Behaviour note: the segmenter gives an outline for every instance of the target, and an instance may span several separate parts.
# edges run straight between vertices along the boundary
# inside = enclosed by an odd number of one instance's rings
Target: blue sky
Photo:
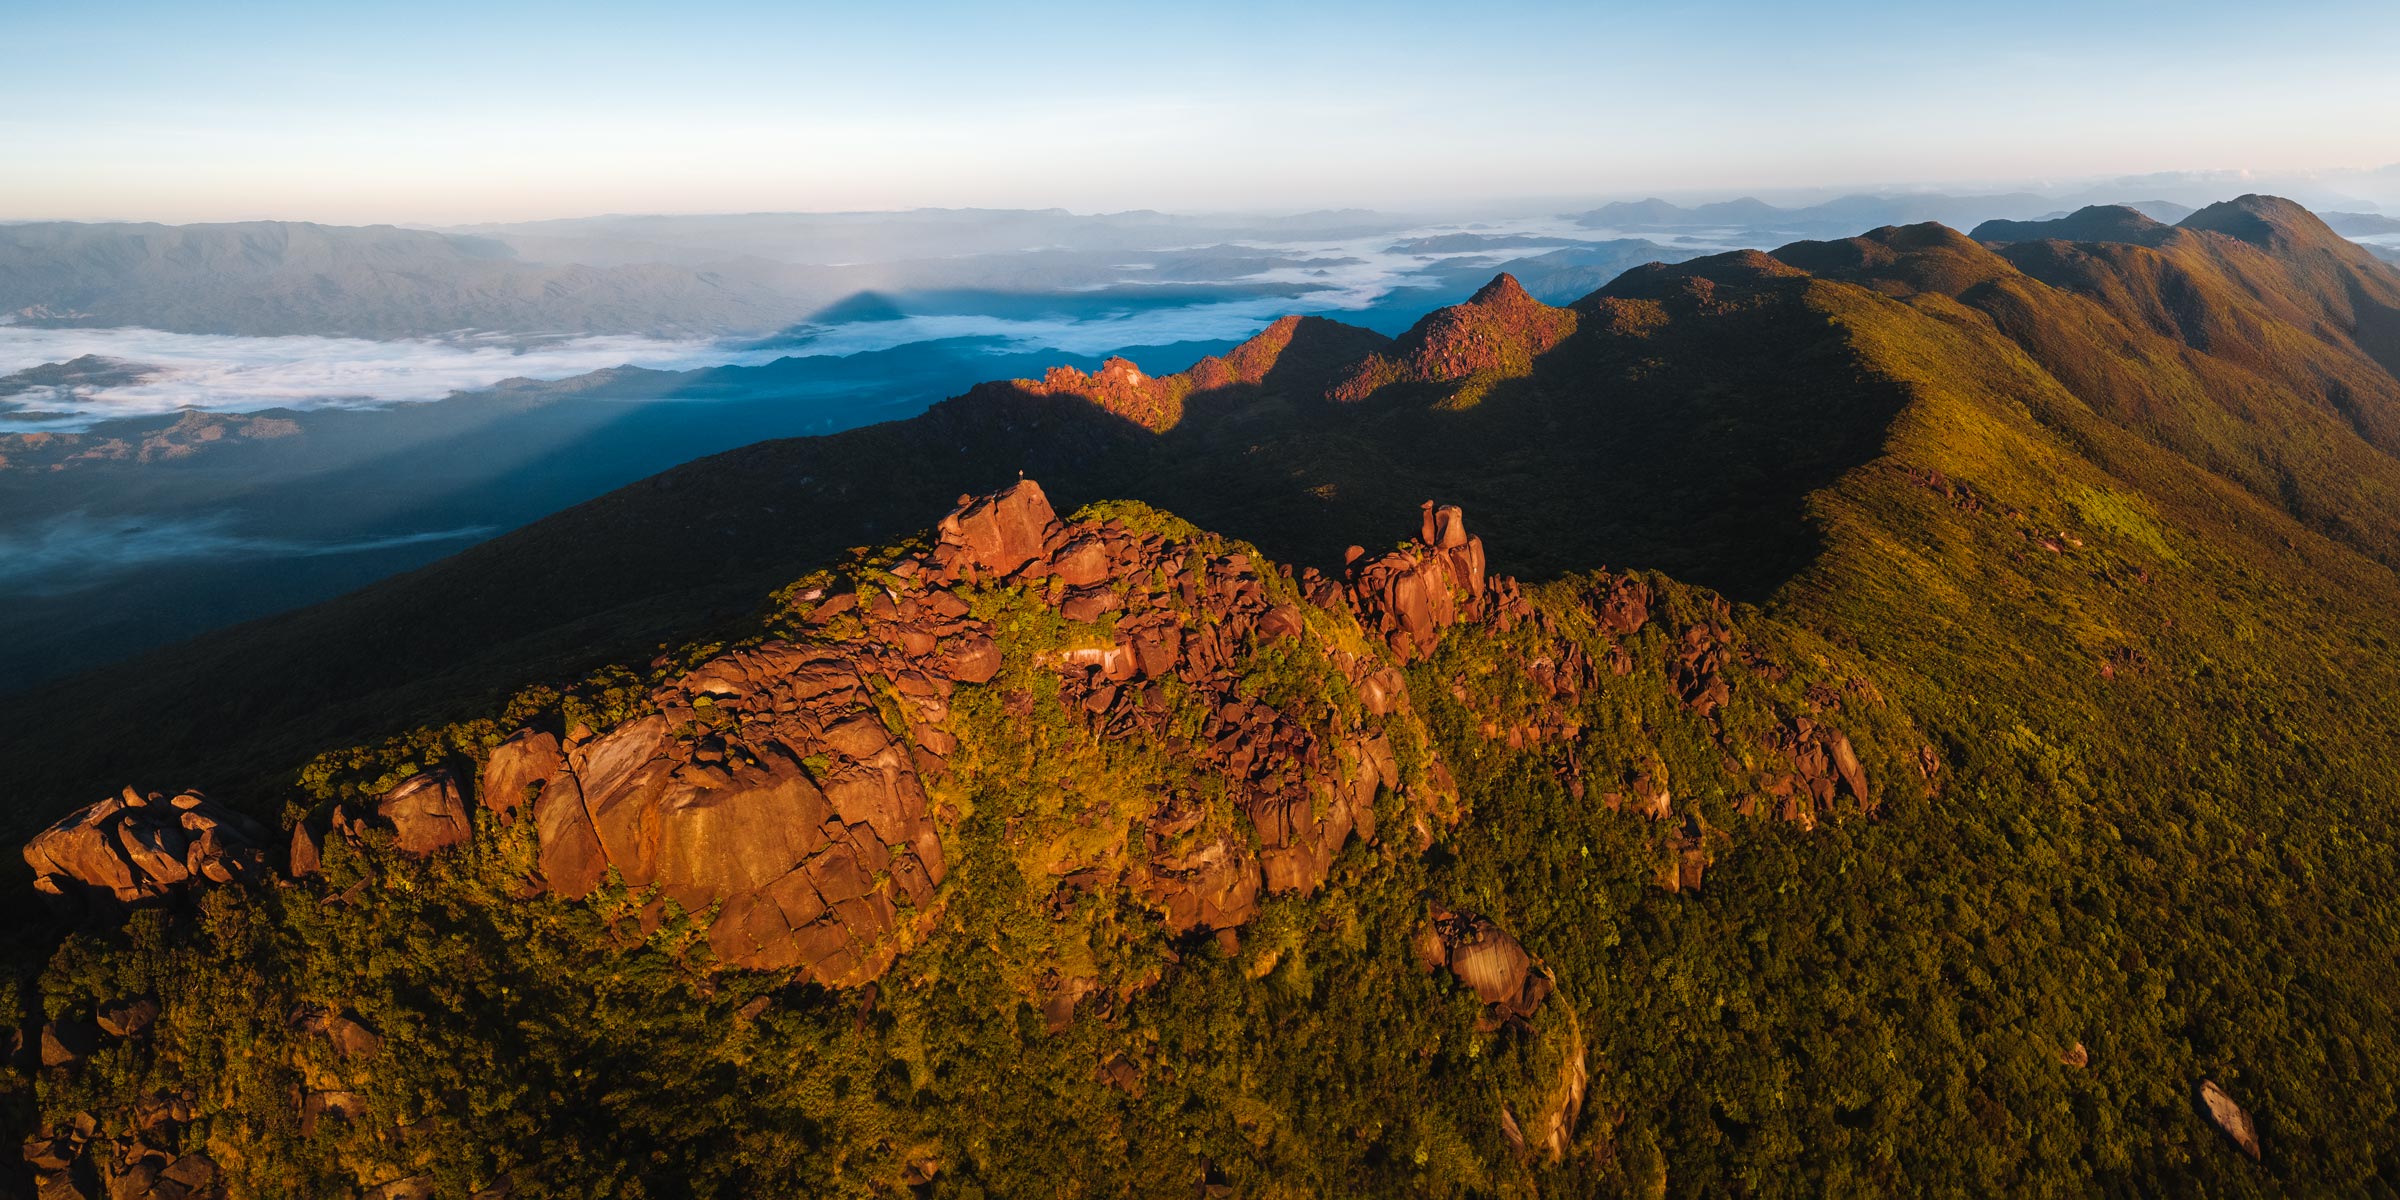
[[[301,4],[0,1],[0,217],[262,218],[449,222],[632,211],[889,208],[922,205],[1207,208],[1446,205],[1496,200],[1913,183],[2009,183],[2186,169],[2368,167],[2400,161],[2400,3],[1732,3],[1039,4]]]

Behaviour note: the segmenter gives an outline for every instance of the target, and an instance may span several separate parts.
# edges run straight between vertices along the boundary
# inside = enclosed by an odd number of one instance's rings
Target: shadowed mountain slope
[[[1573,339],[1535,360],[1519,346],[1511,362],[1530,374],[1477,376],[1478,400],[1462,406],[1448,384],[1408,385],[1342,404],[1324,394],[1376,335],[1318,320],[1278,326],[1227,357],[1223,383],[1184,394],[1181,418],[1159,433],[1161,387],[1190,388],[1206,364],[1169,383],[1115,395],[1109,376],[982,387],[909,420],[823,437],[763,443],[688,464],[333,603],[225,631],[60,685],[86,705],[173,712],[143,756],[261,763],[228,738],[287,737],[289,749],[368,734],[400,715],[434,716],[530,678],[576,673],[617,648],[650,646],[747,613],[764,590],[826,556],[903,533],[912,514],[1025,471],[1069,505],[1118,495],[1141,498],[1245,535],[1278,557],[1330,567],[1344,543],[1373,544],[1387,514],[1429,493],[1479,507],[1488,542],[1537,579],[1590,563],[1651,563],[1756,598],[1811,557],[1800,497],[1872,453],[1880,424],[1900,402],[1888,389],[1855,386],[1856,371],[1794,281],[1731,305],[1682,296],[1611,309],[1597,335]],[[46,778],[124,770],[129,762],[32,753],[27,770]],[[223,703],[175,707],[193,679],[207,679]],[[1438,313],[1399,344],[1428,344],[1456,318]],[[1518,313],[1556,327],[1574,315],[1521,299]],[[55,713],[55,693],[9,701],[6,712]],[[1758,400],[1781,388],[1816,395],[1807,405]]]
[[[908,512],[1028,471],[1070,504],[1121,494],[1160,503],[1296,561],[1328,565],[1329,547],[1373,540],[1376,515],[1426,492],[1472,505],[1491,545],[1532,578],[1605,562],[1651,565],[1760,600],[1817,558],[1816,492],[1881,454],[1908,396],[1857,335],[1826,315],[1861,289],[1905,300],[1908,313],[1963,328],[2113,424],[2388,565],[2400,552],[2400,486],[2389,451],[2400,439],[2400,388],[2374,355],[2396,317],[2394,274],[2283,201],[2251,200],[2205,210],[2161,244],[2033,242],[1995,251],[1936,225],[1639,269],[1569,310],[1539,305],[1503,276],[1467,304],[1433,314],[1394,343],[1323,319],[1286,319],[1222,359],[1157,379],[1128,364],[978,388],[917,418],[837,435],[764,443],[692,463],[332,604],[237,628],[63,685],[69,705],[31,696],[7,706],[29,749],[81,726],[55,713],[173,712],[134,759],[21,752],[23,778],[61,789],[139,764],[260,763],[247,740],[289,734],[293,751],[597,661],[607,648],[656,644],[740,615],[763,588],[842,548],[894,536]],[[2080,451],[2109,463],[2131,443],[2086,440]],[[216,701],[181,704],[202,678]]]
[[[2046,240],[2085,241],[2112,241],[2153,244],[2167,236],[2170,226],[2126,205],[2093,205],[2059,218],[2029,221],[1993,220],[1978,224],[1968,236],[1979,242],[2012,242]]]

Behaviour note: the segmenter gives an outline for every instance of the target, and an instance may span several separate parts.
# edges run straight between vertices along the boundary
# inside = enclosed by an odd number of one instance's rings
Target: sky
[[[2365,169],[2400,162],[2400,4],[2387,0],[1976,3],[1732,0],[1640,3],[1145,3],[508,3],[0,1],[0,219],[277,219],[445,224],[623,212],[797,211],[956,206],[1247,210],[1462,205],[1523,198],[1701,195],[1874,185],[2007,185],[2164,171]]]

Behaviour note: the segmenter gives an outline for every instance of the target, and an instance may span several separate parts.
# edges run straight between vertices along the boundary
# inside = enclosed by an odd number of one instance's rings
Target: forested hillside
[[[1302,319],[1174,377],[1123,364],[980,388],[911,421],[705,459],[333,604],[215,636],[11,706],[8,758],[29,853],[62,923],[21,934],[22,1045],[7,1100],[39,1177],[179,1195],[1884,1194],[2389,1195],[2400,1180],[2400,754],[2399,276],[2288,202],[2251,196],[2165,226],[2115,215],[1975,240],[1933,224],[1639,270],[1567,308],[1544,306],[1505,278],[1395,339]]]

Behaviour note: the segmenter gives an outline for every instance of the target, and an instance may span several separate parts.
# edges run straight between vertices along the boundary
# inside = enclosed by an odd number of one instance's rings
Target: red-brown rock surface
[[[1277,600],[1253,556],[1110,520],[1061,523],[1037,484],[1029,481],[963,503],[937,525],[937,544],[848,591],[811,594],[798,637],[730,651],[657,689],[654,714],[562,747],[531,731],[497,747],[483,772],[482,807],[512,814],[531,796],[541,878],[560,895],[588,895],[610,871],[633,889],[655,888],[690,911],[718,910],[708,938],[722,960],[752,967],[797,967],[836,987],[874,979],[908,940],[909,913],[930,913],[946,873],[946,849],[928,802],[927,781],[962,750],[951,719],[955,689],[985,685],[1006,665],[992,629],[970,613],[976,588],[1013,585],[1073,622],[1108,622],[1109,644],[1043,652],[1032,665],[1053,678],[1060,704],[1100,740],[1153,739],[1204,778],[1247,828],[1209,819],[1211,800],[1172,787],[1157,794],[1122,855],[1054,868],[1081,889],[1121,887],[1146,901],[1173,932],[1234,929],[1253,918],[1262,895],[1315,889],[1348,839],[1375,837],[1375,798],[1385,790],[1447,813],[1456,793],[1437,763],[1422,781],[1406,781],[1383,725],[1406,709],[1405,684],[1381,657],[1340,649],[1299,604]],[[1288,644],[1350,678],[1367,702],[1359,714],[1283,709],[1240,688],[1251,656],[1269,644]],[[1422,566],[1443,590],[1482,594],[1480,544],[1465,535],[1455,510],[1428,513],[1436,527]]]
[[[1482,540],[1466,534],[1462,512],[1455,506],[1437,507],[1426,501],[1417,541],[1375,558],[1354,558],[1348,569],[1348,588],[1363,624],[1380,636],[1404,664],[1431,651],[1443,631],[1460,620],[1481,620],[1487,594]]]
[[[1305,371],[1322,372],[1365,356],[1386,343],[1380,335],[1318,317],[1284,316],[1222,356],[1207,356],[1183,372],[1162,376],[1149,376],[1130,360],[1112,356],[1094,373],[1067,366],[1050,369],[1042,379],[980,385],[976,393],[1080,398],[1154,432],[1164,432],[1182,423],[1188,399],[1218,389],[1262,384],[1280,367],[1297,358]]]
[[[198,880],[222,883],[252,875],[265,865],[265,832],[247,818],[190,791],[170,797],[157,793],[142,794],[129,786],[122,794],[76,810],[36,835],[23,847],[23,857],[34,873],[36,889],[51,895],[82,901],[100,910],[163,898]]]
[[[2201,1099],[2213,1122],[2245,1153],[2254,1159],[2260,1158],[2260,1147],[2255,1124],[2250,1114],[2213,1080],[2203,1080],[2200,1089]]]
[[[1549,974],[1515,938],[1484,917],[1472,913],[1454,912],[1436,907],[1418,937],[1417,953],[1428,971],[1445,968],[1496,1012],[1519,1018],[1531,1017],[1555,986]]]
[[[374,814],[394,829],[396,845],[404,852],[422,857],[464,842],[472,835],[458,778],[449,770],[439,768],[409,777],[375,802]]]

